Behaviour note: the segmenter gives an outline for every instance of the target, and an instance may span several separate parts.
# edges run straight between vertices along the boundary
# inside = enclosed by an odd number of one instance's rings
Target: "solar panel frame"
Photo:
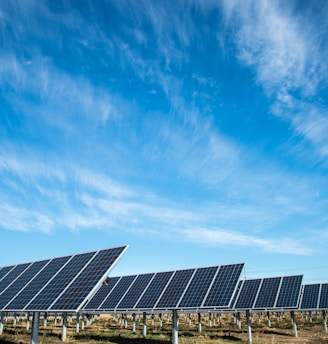
[[[249,279],[251,280],[246,280],[242,281],[242,284],[239,291],[238,296],[234,304],[234,308],[240,310],[248,309],[252,309],[256,301],[263,280],[261,279]]]
[[[282,277],[271,277],[267,278],[263,278],[262,281],[256,301],[254,305],[254,309],[267,309],[274,308],[279,292],[281,285],[282,281]]]

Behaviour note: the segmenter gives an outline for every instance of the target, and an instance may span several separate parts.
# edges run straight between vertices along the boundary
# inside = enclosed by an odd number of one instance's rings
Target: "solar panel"
[[[203,307],[229,307],[230,304],[240,278],[240,276],[244,266],[243,262],[242,264],[226,265],[220,266],[220,268],[211,287],[204,303],[203,302]]]
[[[117,248],[97,251],[71,256],[56,258],[50,260],[18,265],[14,268],[1,279],[0,284],[2,292],[0,296],[0,309],[8,311],[38,311],[59,310],[76,310],[80,308],[85,299],[92,295],[106,277],[113,265],[124,251],[127,247],[119,247]]]
[[[218,266],[214,267],[202,268],[196,270],[196,272],[192,280],[178,306],[183,308],[194,307],[200,307],[212,282],[215,275],[218,270]]]
[[[152,272],[151,274],[147,274],[139,275],[131,287],[117,306],[116,309],[120,309],[133,308],[134,306],[137,302],[142,294],[142,293],[147,287],[151,279],[152,279],[154,275]]]
[[[101,306],[101,309],[110,310],[114,310],[120,301],[127,291],[131,286],[135,279],[136,279],[137,275],[131,275],[129,276],[125,276],[120,279],[111,292],[111,293]]]
[[[239,293],[237,301],[234,307],[234,308],[239,309],[252,309],[257,296],[260,285],[262,281],[261,279],[255,279],[251,280],[244,280]]]
[[[27,269],[30,264],[31,263],[27,263],[27,264],[16,265],[13,269],[10,270],[10,272],[6,274],[0,282],[0,292],[2,293],[5,289],[9,287],[12,282],[22,273],[23,273],[25,269]]]
[[[214,307],[228,307],[238,283],[244,264],[230,265],[172,271],[151,274],[135,275],[119,277],[115,277],[115,285],[110,287],[102,286],[98,293],[93,297],[83,309],[85,311],[98,309],[102,311],[151,310],[157,310],[181,308],[204,308],[204,300],[208,300],[207,308]]]
[[[76,309],[80,307],[86,297],[87,297],[94,287],[95,283],[106,277],[109,267],[113,265],[122,251],[122,248],[115,248],[113,249],[100,251],[96,253],[85,267],[85,269],[81,261],[76,264],[83,269],[81,271],[78,275],[68,286],[66,290],[62,293],[60,297],[50,308],[50,310],[72,309]]]
[[[101,286],[101,287],[86,305],[84,308],[85,309],[91,310],[95,310],[100,307],[106,298],[110,293],[117,283],[119,281],[120,277],[109,278],[108,284],[105,284]]]
[[[9,272],[15,267],[13,266],[9,266],[7,267],[3,267],[0,271],[0,282],[4,277],[5,276],[6,276],[8,272]],[[1,292],[1,288],[0,290]]]
[[[155,308],[159,309],[168,308],[176,308],[179,301],[191,277],[195,271],[194,269],[189,269],[187,270],[181,270],[174,273],[173,277],[167,286],[159,300],[155,306]]]
[[[328,309],[328,283],[324,283],[326,284],[322,284],[321,287],[320,297],[319,306],[320,309]]]
[[[24,288],[27,283],[39,272],[41,268],[45,266],[49,261],[40,261],[38,262],[32,263],[16,280],[6,289],[0,294],[0,309],[4,308],[6,305],[8,303],[13,299],[22,288]]]
[[[303,276],[302,275],[298,275],[296,276],[291,276],[283,277],[282,283],[280,289],[278,298],[275,307],[278,308],[297,308],[300,294],[302,280]]]
[[[300,309],[305,310],[317,309],[320,290],[321,285],[319,284],[309,284],[303,286],[301,303],[300,305]]]
[[[264,309],[273,308],[278,295],[279,287],[281,283],[282,279],[282,277],[273,277],[271,278],[263,278],[262,282],[256,302],[254,306],[255,309]]]
[[[166,285],[167,285],[171,278],[174,272],[172,271],[168,271],[170,272],[166,272],[156,273],[153,279],[136,305],[135,308],[140,309],[153,309],[155,306],[156,302],[160,296]]]
[[[302,279],[303,275],[299,275],[295,276],[277,277],[269,278],[248,280],[242,281],[239,292],[233,305],[235,309],[239,309],[248,310],[255,309],[259,310],[264,309],[270,309],[281,308],[288,309],[297,308],[299,298]]]

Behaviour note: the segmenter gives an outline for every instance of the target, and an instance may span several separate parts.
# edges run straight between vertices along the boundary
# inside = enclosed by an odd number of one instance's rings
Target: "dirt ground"
[[[113,316],[103,315],[94,317],[93,322],[89,324],[86,320],[82,324],[80,320],[78,334],[76,330],[76,318],[69,319],[67,333],[66,343],[102,344],[106,343],[129,344],[167,344],[172,342],[172,327],[171,316],[163,316],[161,325],[157,315],[153,319],[149,315],[147,322],[147,336],[143,337],[143,325],[141,316],[137,317],[135,333],[133,331],[132,320],[129,315],[125,321],[120,315]],[[294,334],[289,313],[283,314],[270,314],[270,328],[266,315],[256,314],[252,315],[252,343],[257,344],[282,344],[286,343],[297,344],[328,343],[328,334],[324,332],[323,320],[321,314],[297,313],[297,338]],[[202,316],[201,323],[201,331],[199,331],[197,315],[187,315],[181,314],[179,318],[179,324],[178,343],[183,344],[248,343],[248,335],[244,315],[240,314],[240,322],[231,314],[209,316],[208,314]],[[26,344],[31,342],[31,330],[26,330],[26,318],[15,319],[10,316],[5,323],[3,333],[0,337],[0,344]],[[48,344],[62,343],[62,326],[59,320],[55,324],[55,318],[49,317],[45,327],[42,319],[40,320],[39,333],[39,344]]]

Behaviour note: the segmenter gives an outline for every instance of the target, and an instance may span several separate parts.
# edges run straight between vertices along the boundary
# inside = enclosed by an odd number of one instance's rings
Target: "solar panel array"
[[[244,280],[241,283],[234,302],[232,308],[238,310],[256,310],[279,309],[297,309],[300,294],[303,275],[296,275],[294,276],[277,277],[269,278]]]
[[[328,309],[328,283],[321,284],[317,283],[319,284],[307,284],[303,286],[301,296],[300,307],[298,307],[302,310],[309,310]]]
[[[117,311],[121,312],[128,311],[179,309],[228,308],[235,291],[237,287],[244,264],[240,264],[226,265],[202,268],[172,271],[138,275],[134,275],[111,278],[108,285],[102,286],[89,302],[83,308],[84,311],[99,311],[104,312]]]
[[[99,286],[106,277],[113,266],[126,249],[126,246],[57,258],[0,268],[0,311],[73,311],[78,310],[89,296],[94,293]]]

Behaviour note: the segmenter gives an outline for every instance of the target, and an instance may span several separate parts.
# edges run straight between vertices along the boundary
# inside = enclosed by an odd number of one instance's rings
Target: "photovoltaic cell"
[[[278,295],[279,287],[281,283],[282,277],[274,277],[270,278],[264,278],[262,282],[256,302],[254,306],[255,309],[262,309],[273,308]]]
[[[219,267],[215,267],[201,268],[197,269],[195,274],[183,297],[178,306],[183,308],[194,307],[200,307],[203,301],[217,271]]]
[[[322,309],[328,309],[328,283],[326,283],[321,285],[321,291],[320,295],[319,308]]]
[[[203,305],[205,307],[229,307],[232,298],[240,277],[244,264],[225,265],[221,266]]]
[[[136,275],[132,275],[128,276],[125,276],[121,278],[112,291],[101,307],[101,309],[110,310],[114,310],[122,298],[136,278],[138,276]]]
[[[141,298],[138,302],[136,306],[137,309],[152,309],[154,308],[157,301],[165,287],[168,283],[173,274],[173,271],[168,271],[170,272],[166,272],[156,273],[153,279],[150,284]]]
[[[87,306],[83,307],[84,309],[91,310],[95,310],[99,307],[100,307],[106,298],[110,293],[118,281],[119,281],[120,277],[113,277],[115,278],[110,278],[108,284],[105,284],[101,286],[101,287],[86,305]]]
[[[298,302],[300,294],[302,280],[303,276],[302,275],[298,275],[296,276],[291,276],[283,277],[282,283],[280,289],[278,298],[275,307],[278,308],[297,308],[298,306]]]
[[[155,307],[159,309],[166,308],[176,308],[179,301],[191,277],[195,270],[193,269],[184,270],[176,271],[173,277],[166,288],[163,294],[159,300]]]
[[[302,297],[301,302],[300,309],[305,310],[317,309],[318,305],[318,301],[320,289],[320,284],[311,284],[307,285],[304,285],[303,288]]]
[[[235,305],[234,308],[239,309],[252,309],[261,283],[261,279],[255,279],[251,280],[245,280],[243,283],[240,291]]]

